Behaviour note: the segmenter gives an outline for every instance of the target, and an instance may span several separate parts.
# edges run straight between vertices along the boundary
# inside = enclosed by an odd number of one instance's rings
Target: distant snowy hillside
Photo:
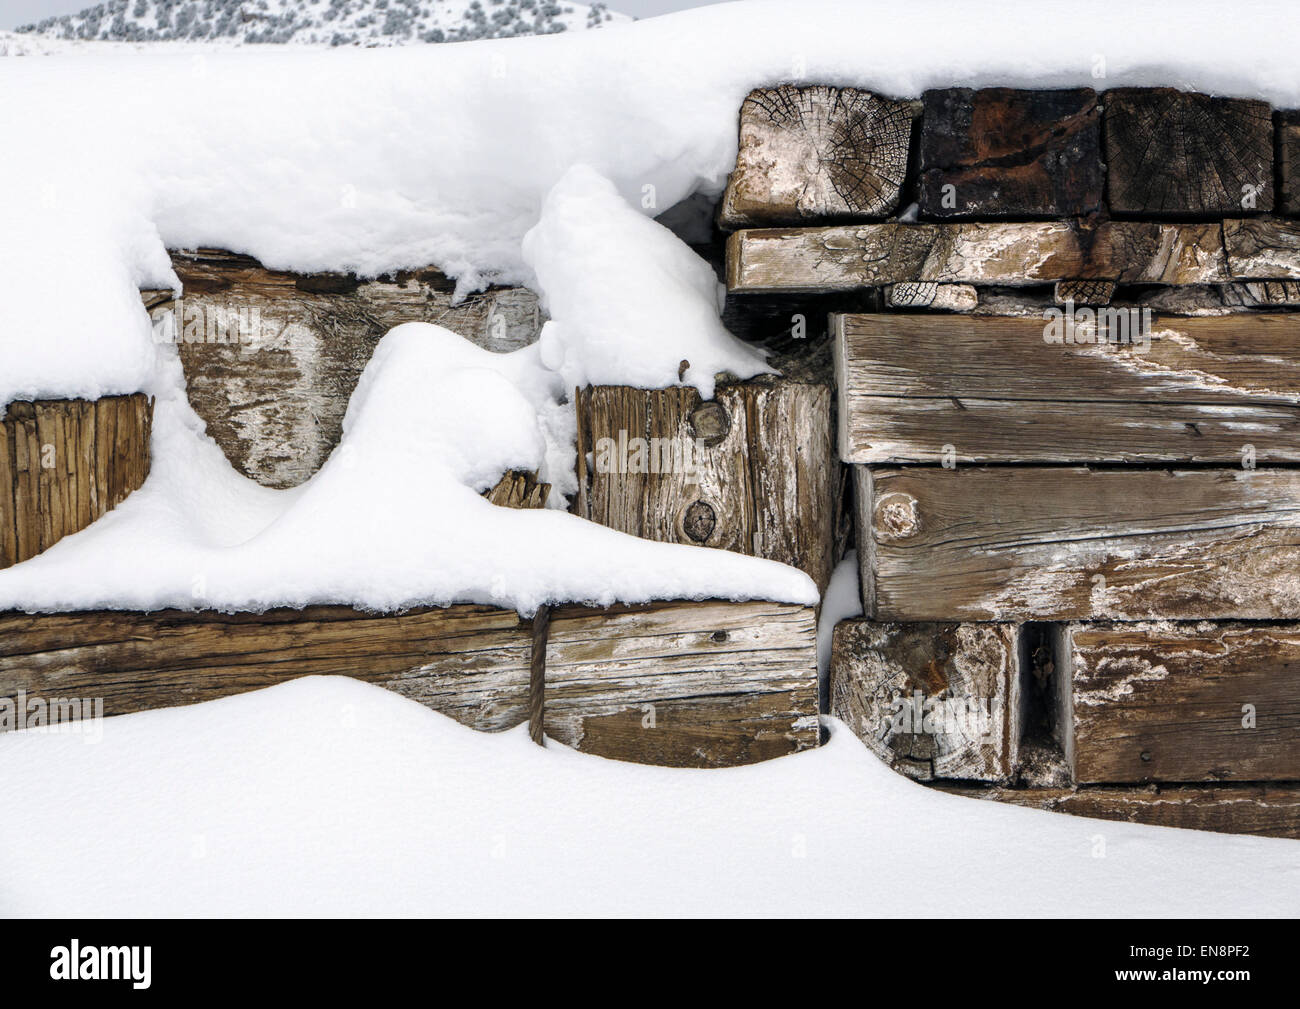
[[[247,43],[303,43],[378,46],[551,34],[627,22],[632,18],[609,11],[605,3],[553,3],[542,0],[110,0],[76,14],[50,18],[17,31],[61,39],[136,42],[161,41],[227,41]]]

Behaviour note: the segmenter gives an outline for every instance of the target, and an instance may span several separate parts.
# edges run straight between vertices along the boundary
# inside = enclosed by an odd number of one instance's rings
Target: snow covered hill
[[[632,21],[628,16],[609,11],[605,3],[555,3],[544,0],[111,0],[75,14],[51,18],[19,28],[18,32],[60,39],[133,42],[164,41],[229,41],[239,43],[302,43],[379,46],[551,34]]]

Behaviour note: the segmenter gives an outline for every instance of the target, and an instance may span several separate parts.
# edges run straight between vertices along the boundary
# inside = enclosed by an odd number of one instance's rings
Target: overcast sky
[[[0,29],[11,29],[19,25],[34,22],[49,16],[76,12],[96,4],[98,0],[0,0]],[[649,17],[667,12],[705,5],[710,2],[721,2],[721,0],[607,0],[609,8],[640,18]]]

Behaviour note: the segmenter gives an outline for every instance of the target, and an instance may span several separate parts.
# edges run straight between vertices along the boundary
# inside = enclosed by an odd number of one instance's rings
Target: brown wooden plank
[[[15,455],[13,425],[0,421],[0,569],[13,565],[19,561],[16,516],[14,496],[16,490]]]
[[[370,281],[343,274],[304,275],[266,269],[253,259],[214,250],[172,254],[173,265],[184,287],[183,298],[154,307],[156,326],[171,313],[191,404],[237,470],[270,487],[299,485],[319,468],[341,437],[342,419],[352,392],[378,341],[392,326],[415,321],[439,324],[494,352],[514,350],[535,340],[543,320],[536,296],[522,288],[490,289],[453,304],[454,284],[437,270],[416,270]]]
[[[40,499],[40,445],[37,433],[34,409],[30,403],[11,403],[6,421],[12,428],[15,445],[14,477],[15,481],[14,498],[17,532],[18,560],[22,561],[38,554],[43,549]]]
[[[1272,210],[1274,204],[1272,111],[1266,102],[1218,97],[1166,88],[1117,88],[1103,94],[1108,195],[1111,212],[1147,215],[1200,216]]]
[[[891,214],[898,204],[900,187],[907,170],[912,123],[918,103],[887,98],[859,89],[785,84],[752,91],[741,106],[738,158],[735,171],[730,176],[719,213],[719,224],[730,229],[758,224],[797,223],[806,219],[879,218]]]
[[[830,673],[830,708],[872,751],[901,772],[919,780],[946,779],[1007,782],[1015,772],[1020,734],[1020,667],[1016,626],[1008,624],[879,623],[857,619],[839,622],[834,629]]]
[[[1071,686],[1072,736],[1065,752],[1079,783],[1300,780],[1300,625],[1186,624],[1168,622],[1157,624],[1071,625],[1066,634],[1060,673]]]
[[[834,512],[832,499],[835,464],[830,436],[830,391],[827,385],[766,380],[719,385],[714,400],[704,402],[693,388],[643,390],[620,386],[597,387],[580,392],[577,403],[579,437],[592,459],[579,500],[585,507],[584,516],[607,526],[647,539],[709,546],[777,560],[802,569],[824,589],[832,567]]]
[[[1095,91],[1085,88],[1050,90],[943,88],[924,92],[920,145],[920,213],[925,218],[990,217],[1065,217],[1095,213],[1102,208],[1104,175],[1101,152],[1101,114]]]
[[[546,657],[545,727],[547,736],[585,752],[637,762],[676,766],[711,767],[750,763],[817,746],[819,735],[815,611],[810,607],[768,603],[670,602],[597,610],[578,607],[558,608],[552,614]]]
[[[1086,228],[1074,222],[1001,222],[885,223],[798,229],[752,229],[733,233],[727,244],[728,288],[733,292],[763,293],[836,291],[907,282],[994,284],[1013,286],[1050,283],[1060,280],[1102,279],[1120,282],[1178,285],[1220,283],[1228,279],[1220,224],[1113,221]]]
[[[79,400],[54,400],[10,403],[0,428],[0,568],[34,556],[63,537],[84,528],[141,484],[149,472],[152,401],[142,395],[105,398],[94,402]]]
[[[858,537],[866,615],[890,621],[1149,619],[1296,619],[1300,608],[1300,472],[1272,470],[1143,471],[1066,468],[926,468],[872,470],[858,466]]]
[[[1166,786],[1145,788],[1101,787],[1046,789],[982,788],[941,784],[943,790],[970,797],[992,800],[1090,818],[1227,833],[1300,839],[1300,787],[1258,784],[1209,787]]]
[[[1105,328],[1054,333],[1041,318],[935,317],[924,315],[839,315],[832,320],[840,392],[840,458],[855,463],[944,462],[974,463],[1099,462],[1240,464],[1248,457],[1257,464],[1300,461],[1300,314],[1262,314],[1160,319],[1116,307],[1095,313]]]
[[[346,675],[386,687],[475,728],[494,731],[516,726],[527,718],[531,631],[515,612],[471,605],[384,615],[331,605],[301,610],[275,610],[262,614],[100,612],[38,615],[0,614],[0,696],[14,697],[20,689],[30,696],[103,698],[105,716],[189,704],[264,687],[306,675]]]

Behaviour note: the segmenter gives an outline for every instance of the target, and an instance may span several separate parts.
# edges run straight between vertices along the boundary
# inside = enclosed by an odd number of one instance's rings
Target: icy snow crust
[[[749,88],[788,79],[857,85],[906,96],[935,85],[1176,85],[1300,106],[1295,19],[1286,5],[1181,5],[1175,18],[1126,5],[1005,3],[997,19],[967,4],[906,5],[744,2],[574,35],[380,50],[228,50],[170,44],[152,51],[84,45],[61,55],[1,58],[0,400],[148,392],[158,397],[153,472],[145,487],[97,525],[0,574],[0,608],[211,607],[230,609],[340,601],[379,608],[468,600],[532,610],[542,600],[630,601],[669,596],[815,600],[812,582],[790,568],[725,553],[634,541],[557,513],[508,514],[475,498],[505,467],[539,466],[561,493],[573,490],[571,388],[586,381],[656,386],[684,379],[710,395],[716,370],[753,376],[766,366],[720,326],[718,285],[686,247],[648,219],[694,193],[718,193],[735,158],[737,109]],[[434,327],[402,327],[385,339],[350,411],[344,443],[312,482],[288,492],[267,491],[232,473],[185,402],[175,348],[155,344],[136,288],[175,286],[166,247],[216,246],[254,255],[272,269],[354,271],[364,276],[433,264],[453,275],[464,292],[494,280],[536,287],[553,317],[537,347],[495,361]],[[1241,24],[1269,24],[1270,31],[1242,33]]]
[[[106,719],[101,743],[89,746],[79,737],[10,732],[0,737],[0,781],[7,812],[0,820],[0,853],[11,870],[0,888],[0,914],[20,916],[340,915],[967,916],[1292,916],[1300,906],[1299,846],[1293,841],[1213,834],[1080,818],[939,793],[892,772],[832,718],[830,743],[817,750],[749,767],[704,771],[637,766],[530,743],[524,726],[500,735],[477,733],[397,695],[347,678],[317,677],[200,705]]]

